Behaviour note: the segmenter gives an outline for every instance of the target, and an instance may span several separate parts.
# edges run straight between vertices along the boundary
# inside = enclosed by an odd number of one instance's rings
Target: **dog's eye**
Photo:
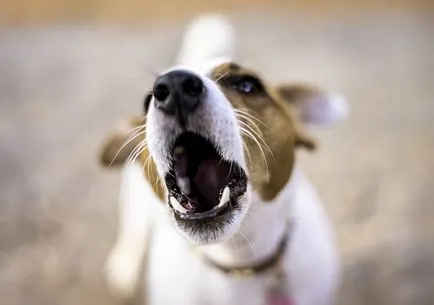
[[[244,93],[251,93],[254,89],[254,84],[252,82],[246,81],[241,81],[237,86],[237,90]]]
[[[263,87],[261,83],[257,78],[250,76],[242,76],[242,77],[235,79],[233,79],[232,84],[233,88],[240,92],[244,94],[249,94],[258,93],[263,91]]]
[[[144,103],[144,110],[145,114],[146,114],[149,108],[151,100],[152,100],[152,95],[153,97],[152,93],[148,92],[145,96]]]

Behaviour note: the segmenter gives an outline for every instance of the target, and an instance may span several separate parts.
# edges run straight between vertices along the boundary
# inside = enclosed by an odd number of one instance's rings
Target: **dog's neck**
[[[286,185],[273,201],[265,202],[252,190],[251,206],[238,230],[231,239],[217,244],[204,246],[199,248],[207,258],[220,265],[229,267],[234,266],[246,266],[260,262],[275,254],[282,239],[286,234],[291,215],[291,208],[293,204],[300,173],[295,166],[291,178]]]

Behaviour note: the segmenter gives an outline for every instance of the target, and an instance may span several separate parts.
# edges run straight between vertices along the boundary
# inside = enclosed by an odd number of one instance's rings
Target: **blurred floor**
[[[312,23],[296,17],[281,18],[263,15],[236,17],[241,40],[241,62],[258,69],[271,80],[310,80],[330,89],[343,92],[351,104],[353,112],[350,120],[327,130],[314,132],[322,139],[321,149],[314,155],[301,154],[301,160],[318,189],[335,224],[343,258],[344,280],[339,303],[357,305],[430,305],[434,299],[434,204],[434,156],[434,85],[434,22],[431,16],[412,15],[378,16],[365,19],[345,19]],[[2,304],[13,305],[116,304],[107,294],[101,275],[102,262],[115,237],[117,194],[119,186],[118,171],[106,172],[97,167],[96,156],[101,140],[119,118],[141,111],[141,102],[146,88],[151,85],[152,73],[170,64],[180,38],[180,23],[169,26],[149,26],[145,28],[109,28],[69,27],[0,30],[0,294]]]

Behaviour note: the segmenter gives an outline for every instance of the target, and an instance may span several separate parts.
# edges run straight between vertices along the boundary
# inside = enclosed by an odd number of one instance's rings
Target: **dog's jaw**
[[[247,191],[243,195],[238,197],[238,208],[230,212],[230,215],[227,215],[225,220],[223,221],[216,222],[214,227],[207,230],[204,230],[197,227],[176,221],[175,224],[178,229],[185,238],[194,244],[207,245],[216,244],[230,239],[239,229],[243,220],[249,209],[250,203],[250,190],[248,185]]]
[[[205,85],[205,95],[204,100],[183,126],[176,120],[163,114],[151,103],[147,115],[147,140],[149,151],[156,164],[160,177],[166,177],[171,174],[173,162],[173,148],[178,137],[186,132],[199,135],[213,144],[222,159],[236,166],[246,174],[247,170],[240,128],[233,109],[230,103],[214,82],[206,76],[210,69],[205,69],[201,66],[195,69],[183,67],[182,70],[192,72],[199,76]],[[194,221],[187,221],[177,218],[174,210],[171,214],[180,232],[189,240],[195,243],[202,244],[215,243],[230,238],[237,230],[249,207],[249,196],[250,188],[248,184],[242,194],[237,194],[236,205],[224,215],[202,225]],[[169,198],[167,198],[169,208],[171,207]],[[214,65],[204,65],[210,67]]]

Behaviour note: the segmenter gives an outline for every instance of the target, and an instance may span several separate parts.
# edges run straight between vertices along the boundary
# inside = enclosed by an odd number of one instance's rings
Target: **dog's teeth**
[[[186,213],[188,210],[183,207],[174,197],[170,197],[170,202],[173,208],[178,211],[182,213]]]
[[[225,203],[229,201],[230,197],[230,191],[229,187],[225,187],[225,189],[224,189],[221,197],[220,202],[218,206],[219,207],[223,206]]]
[[[191,193],[190,183],[190,179],[187,177],[177,177],[177,183],[179,187],[184,195],[187,195]]]

